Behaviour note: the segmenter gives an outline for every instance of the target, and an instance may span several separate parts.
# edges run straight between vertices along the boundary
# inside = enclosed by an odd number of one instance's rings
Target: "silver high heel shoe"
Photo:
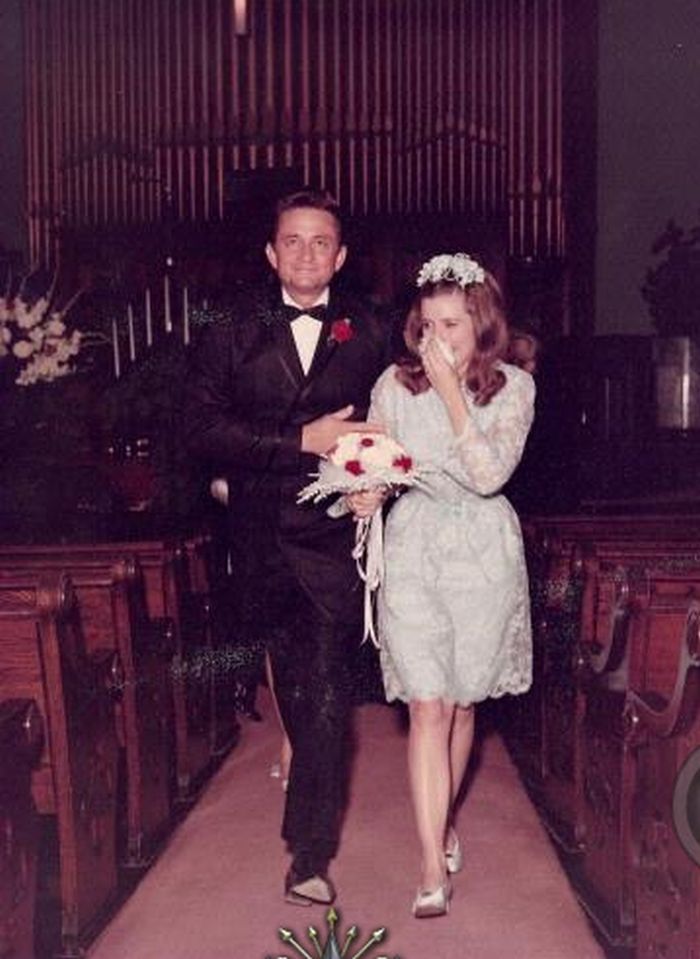
[[[451,894],[451,888],[448,882],[441,885],[435,890],[429,891],[419,890],[413,903],[412,909],[412,913],[415,918],[425,918],[442,916],[448,913],[449,909]]]
[[[458,836],[456,832],[452,831],[451,834],[453,841],[451,847],[445,850],[445,860],[446,870],[448,874],[455,874],[461,871],[463,864],[463,854],[461,844]]]

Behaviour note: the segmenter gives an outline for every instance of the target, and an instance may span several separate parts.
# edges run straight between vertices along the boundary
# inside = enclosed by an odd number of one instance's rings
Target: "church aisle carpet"
[[[344,828],[342,848],[330,871],[338,889],[336,934],[342,951],[348,928],[356,924],[360,933],[345,955],[351,959],[375,929],[386,928],[386,939],[363,954],[365,959],[599,959],[603,957],[498,735],[484,735],[474,775],[458,821],[465,852],[465,869],[455,877],[452,907],[448,917],[418,921],[409,914],[419,870],[405,763],[405,732],[397,710],[372,703],[356,710],[356,745],[350,805]],[[264,722],[245,722],[239,745],[223,765],[148,874],[89,951],[89,959],[295,959],[304,954],[280,940],[278,929],[286,928],[313,959],[319,955],[328,937],[327,908],[299,908],[282,902],[282,882],[288,861],[278,835],[283,801],[280,781],[269,777],[279,740],[269,699],[262,689],[258,698]],[[318,929],[318,950],[308,933],[308,926]]]

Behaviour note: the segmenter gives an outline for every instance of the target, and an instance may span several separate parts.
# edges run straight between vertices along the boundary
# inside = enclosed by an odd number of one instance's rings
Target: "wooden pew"
[[[214,614],[213,607],[222,591],[229,588],[229,582],[224,570],[217,569],[211,536],[199,535],[186,540],[180,545],[186,552],[194,617],[202,620],[207,634],[206,647],[212,651],[211,675],[212,705],[211,744],[213,756],[218,757],[225,755],[238,740],[239,726],[236,710],[236,699],[234,694],[235,666],[231,661],[227,644],[230,638],[223,633],[219,635],[214,628]]]
[[[577,735],[579,741],[581,806],[577,809],[578,829],[582,838],[580,862],[576,864],[575,880],[580,898],[589,913],[611,943],[628,947],[634,942],[634,906],[627,868],[630,838],[629,805],[633,780],[632,771],[626,761],[623,727],[624,697],[629,684],[629,629],[636,593],[625,566],[597,564],[588,567],[580,641],[584,667],[581,672],[580,693],[583,703],[583,713]]]
[[[693,757],[697,778],[700,762],[697,752],[700,748],[700,603],[696,600],[688,601],[678,596],[660,602],[657,598],[650,600],[648,608],[654,619],[653,627],[656,640],[664,633],[675,640],[678,651],[676,676],[673,690],[668,697],[632,690],[627,694],[625,715],[626,743],[634,761],[635,779],[632,813],[632,862],[634,866],[633,888],[636,907],[636,956],[640,959],[650,956],[662,956],[666,959],[695,959],[700,948],[700,863],[697,858],[700,836],[691,835],[695,859],[684,849],[679,838],[684,833],[683,818],[688,812],[688,782],[680,789],[684,765]],[[700,819],[697,803],[700,790],[695,788],[695,826]]]
[[[212,669],[213,649],[206,615],[208,610],[202,599],[193,589],[187,551],[179,542],[154,540],[129,542],[128,547],[138,559],[144,573],[147,609],[150,617],[167,618],[172,622],[175,650],[172,673],[176,750],[176,773],[177,795],[180,800],[189,799],[213,768],[213,738],[214,720]],[[99,544],[98,549],[106,549],[106,544]]]
[[[178,800],[189,800],[220,759],[236,741],[238,725],[224,674],[215,677],[215,666],[221,655],[212,636],[207,537],[194,537],[188,540],[141,540],[68,545],[60,547],[72,556],[116,562],[125,557],[136,558],[143,573],[147,614],[152,619],[166,619],[171,622],[174,651],[171,673],[171,689],[175,730],[176,780],[175,790]],[[44,550],[48,547],[0,547],[0,553],[9,558],[22,552]]]
[[[137,541],[129,543],[144,569],[149,613],[172,618],[177,652],[174,666],[179,795],[183,800],[192,795],[207,776],[238,740],[239,726],[235,711],[232,672],[227,667],[226,652],[213,628],[212,605],[217,576],[213,568],[209,538],[205,536],[197,536],[181,541]]]
[[[611,529],[608,520],[562,523],[562,531],[549,529],[548,557],[536,556],[532,567],[540,578],[535,584],[533,602],[536,629],[535,662],[541,661],[531,696],[530,713],[540,718],[541,729],[534,741],[535,755],[529,757],[530,784],[546,824],[570,854],[569,866],[583,904],[609,940],[616,945],[631,945],[635,934],[634,880],[631,815],[634,769],[625,740],[623,718],[626,693],[630,688],[670,697],[676,677],[675,643],[666,629],[654,626],[642,630],[637,606],[653,596],[686,603],[700,585],[700,540],[696,522],[672,522],[664,537],[663,523],[654,518],[640,524],[637,516],[632,523],[621,522]]]
[[[40,762],[32,777],[32,793],[38,812],[56,818],[59,849],[59,873],[62,955],[80,956],[80,944],[105,914],[117,896],[117,871],[115,847],[118,747],[115,729],[114,698],[123,682],[117,653],[109,650],[86,652],[75,595],[68,576],[44,572],[37,575],[6,576],[0,583],[0,698],[35,699],[45,727],[46,739]]]
[[[583,776],[582,727],[585,711],[584,674],[590,678],[589,662],[596,649],[594,608],[598,570],[628,563],[641,570],[646,565],[660,562],[662,557],[682,564],[700,556],[700,534],[696,516],[691,523],[681,524],[675,519],[670,525],[671,532],[664,538],[662,524],[667,518],[652,517],[646,522],[625,518],[611,524],[610,518],[577,518],[545,521],[541,529],[526,523],[526,538],[531,584],[534,637],[534,662],[533,689],[509,708],[510,745],[526,782],[538,797],[546,825],[562,848],[571,853],[583,848]]]
[[[34,923],[36,892],[36,873],[38,830],[36,812],[31,796],[31,774],[43,744],[43,726],[36,704],[31,700],[14,699],[0,701],[0,833],[2,840],[0,847],[0,955],[20,959],[34,959]]]
[[[579,812],[581,805],[581,740],[579,734],[583,713],[583,702],[580,686],[581,658],[578,643],[585,582],[585,567],[582,543],[575,541],[563,548],[558,538],[540,536],[531,528],[526,531],[527,558],[530,579],[533,632],[533,683],[529,693],[504,702],[506,738],[523,777],[541,812],[544,824],[562,849],[571,853],[581,850],[582,830]]]
[[[560,516],[529,517],[523,521],[523,529],[527,538],[537,537],[543,540],[554,538],[562,542],[579,542],[592,539],[598,542],[628,539],[654,541],[661,541],[667,536],[675,540],[685,539],[691,541],[700,539],[700,514],[667,514],[613,515],[607,516],[573,514]]]
[[[631,946],[635,936],[634,875],[631,812],[636,770],[625,737],[624,711],[627,693],[632,690],[655,696],[669,696],[675,686],[680,630],[677,622],[669,629],[668,601],[678,605],[683,618],[689,600],[700,587],[700,558],[684,544],[629,544],[614,549],[606,544],[589,572],[590,587],[581,627],[581,650],[585,663],[580,687],[585,709],[579,733],[581,762],[582,804],[579,814],[582,843],[580,862],[576,864],[575,877],[580,897],[611,943]]]
[[[173,778],[173,764],[170,675],[173,652],[172,627],[169,621],[150,622],[146,613],[141,570],[133,557],[120,557],[67,546],[46,546],[0,549],[0,580],[21,570],[30,574],[42,570],[65,571],[70,575],[77,597],[84,635],[89,649],[107,648],[119,651],[124,677],[124,684],[117,712],[119,739],[124,752],[125,798],[120,859],[123,865],[132,868],[142,867],[166,831],[171,819],[170,791]]]

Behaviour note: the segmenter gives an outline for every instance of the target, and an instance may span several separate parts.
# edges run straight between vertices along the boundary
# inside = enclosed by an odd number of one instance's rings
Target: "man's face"
[[[265,251],[268,259],[288,294],[301,306],[311,306],[325,290],[334,275],[343,265],[346,255],[346,247],[340,243],[338,223],[330,212],[314,208],[301,207],[287,210],[280,216],[274,242],[267,244]]]

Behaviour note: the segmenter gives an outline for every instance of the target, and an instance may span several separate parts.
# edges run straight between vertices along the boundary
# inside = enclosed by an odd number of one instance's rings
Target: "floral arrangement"
[[[441,254],[433,257],[422,265],[416,279],[416,284],[419,288],[428,283],[438,283],[442,281],[455,282],[463,289],[468,285],[485,282],[485,270],[467,254],[459,252],[454,254]]]
[[[397,441],[381,433],[363,433],[352,431],[340,438],[326,460],[322,461],[317,479],[302,489],[298,495],[299,503],[312,499],[316,502],[332,494],[359,492],[385,487],[392,489],[415,485],[420,482],[421,471],[416,468],[411,457]]]
[[[327,458],[321,462],[317,479],[299,492],[297,501],[301,503],[310,500],[316,502],[336,493],[344,494],[374,490],[383,488],[397,492],[403,488],[420,486],[426,469],[418,466],[404,448],[395,440],[383,434],[352,431],[341,437]],[[365,584],[364,641],[369,637],[378,648],[379,641],[375,631],[372,602],[372,595],[383,579],[383,514],[379,509],[373,516],[359,519],[356,524],[355,545],[352,553],[360,577]],[[350,510],[341,498],[327,510],[328,515],[339,518]]]
[[[57,309],[52,305],[54,285],[32,302],[24,297],[26,283],[22,283],[16,295],[12,295],[9,284],[4,295],[0,297],[0,357],[11,355],[20,362],[20,370],[14,382],[21,386],[27,386],[40,382],[51,382],[75,371],[72,362],[85,342],[87,336],[78,330],[68,331],[65,321],[65,316],[77,299],[80,293],[71,298],[63,308]]]

